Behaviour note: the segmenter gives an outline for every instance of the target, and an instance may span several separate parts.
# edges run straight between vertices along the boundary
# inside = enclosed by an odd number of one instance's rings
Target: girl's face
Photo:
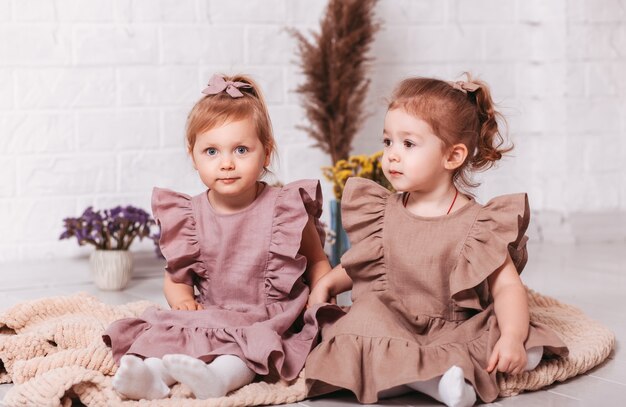
[[[228,122],[221,126],[197,135],[191,154],[194,165],[199,174],[202,181],[213,193],[233,198],[250,191],[256,187],[256,183],[262,173],[265,166],[269,165],[269,156],[257,135],[255,127],[251,119]]]
[[[382,168],[386,177],[397,191],[406,192],[425,192],[432,191],[444,182],[450,182],[451,174],[445,167],[446,158],[444,152],[444,145],[441,139],[435,135],[429,123],[398,108],[388,111],[385,118],[383,136],[383,142],[384,146],[382,162]]]

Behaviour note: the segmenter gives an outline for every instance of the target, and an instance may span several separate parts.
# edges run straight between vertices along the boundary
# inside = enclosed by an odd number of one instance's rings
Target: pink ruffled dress
[[[323,340],[313,351],[307,360],[305,372],[309,397],[342,388],[350,389],[363,404],[376,402],[380,391],[416,381],[423,381],[442,375],[453,365],[461,366],[467,381],[471,383],[482,400],[490,403],[499,395],[496,373],[486,372],[489,356],[500,335],[486,278],[504,263],[508,253],[520,273],[527,260],[525,232],[529,221],[529,210],[526,194],[507,195],[495,198],[483,206],[473,200],[451,215],[428,218],[414,215],[403,206],[400,194],[394,194],[372,181],[360,178],[351,178],[346,185],[342,201],[342,218],[352,246],[342,258],[342,263],[353,281],[353,305],[348,313],[324,332]],[[544,346],[545,353],[553,355],[567,355],[567,347],[546,325],[531,323],[525,348]]]
[[[140,317],[119,320],[110,325],[103,336],[105,343],[111,347],[114,359],[118,361],[125,354],[157,358],[174,353],[184,354],[209,362],[219,355],[236,355],[258,374],[265,375],[272,371],[289,380],[295,378],[303,367],[307,355],[315,344],[320,327],[337,319],[343,313],[335,306],[317,306],[305,310],[309,289],[303,278],[307,259],[298,253],[303,230],[310,216],[314,219],[323,244],[324,233],[319,223],[322,201],[319,181],[303,180],[291,183],[281,188],[266,186],[251,205],[236,214],[219,214],[212,209],[206,192],[193,197],[169,190],[154,188],[152,204],[154,215],[161,227],[160,247],[167,261],[166,269],[173,281],[196,287],[198,300],[205,310],[179,311],[149,308]]]

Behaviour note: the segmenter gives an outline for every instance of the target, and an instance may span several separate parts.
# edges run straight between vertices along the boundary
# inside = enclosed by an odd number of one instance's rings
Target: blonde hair
[[[446,148],[459,143],[464,144],[468,150],[468,156],[465,161],[453,174],[453,183],[468,193],[468,189],[476,187],[480,184],[471,180],[472,172],[489,169],[506,153],[513,149],[513,144],[503,147],[504,139],[498,126],[498,119],[505,123],[504,118],[495,108],[488,85],[484,82],[472,78],[470,74],[466,73],[468,84],[477,85],[477,90],[465,90],[456,84],[432,78],[411,78],[403,80],[395,89],[388,105],[388,110],[401,109],[427,122],[436,134],[443,142]]]
[[[231,121],[237,121],[251,118],[255,126],[257,135],[269,157],[275,154],[276,146],[270,119],[265,101],[260,89],[256,82],[246,75],[237,75],[231,76],[221,75],[227,81],[248,83],[252,88],[238,88],[244,97],[234,98],[225,92],[204,96],[192,108],[187,118],[186,131],[186,138],[187,148],[190,153],[193,149],[197,135],[205,132]]]

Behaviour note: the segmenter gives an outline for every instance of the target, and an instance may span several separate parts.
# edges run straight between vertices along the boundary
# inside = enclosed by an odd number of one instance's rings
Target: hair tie
[[[447,83],[453,87],[453,88],[461,91],[466,94],[469,92],[472,93],[479,89],[480,85],[477,84],[472,82],[460,81],[448,81]]]
[[[224,77],[214,74],[210,79],[208,84],[206,88],[202,92],[203,94],[210,95],[214,95],[220,93],[224,91],[233,98],[244,97],[243,93],[238,88],[253,88],[250,84],[244,82],[240,82],[226,81]]]

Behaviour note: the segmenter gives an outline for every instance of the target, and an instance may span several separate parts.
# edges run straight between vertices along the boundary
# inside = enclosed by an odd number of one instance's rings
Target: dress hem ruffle
[[[442,375],[453,365],[461,367],[466,380],[471,383],[480,399],[488,403],[498,398],[499,390],[495,377],[496,373],[488,373],[479,361],[484,353],[489,353],[488,343],[500,335],[496,325],[496,331],[486,330],[480,335],[463,343],[453,342],[436,345],[422,345],[400,338],[391,338],[383,336],[366,337],[352,334],[339,334],[321,342],[307,360],[306,367],[307,397],[313,397],[343,388],[352,391],[361,403],[375,403],[379,392],[417,381],[425,381]],[[568,354],[558,337],[543,334],[537,325],[532,325],[525,346],[526,350],[539,345],[546,347],[549,353],[564,356]],[[343,379],[331,374],[320,374],[320,372],[344,373],[347,377]],[[359,383],[353,379],[359,375],[366,375],[371,381],[363,380]],[[342,369],[327,370],[326,368],[341,362]],[[370,349],[381,354],[368,354],[364,349]],[[364,360],[363,355],[368,355],[368,361]],[[367,371],[363,371],[363,366],[368,366]],[[349,361],[353,361],[351,369]],[[402,372],[402,368],[409,371]],[[381,365],[376,365],[377,360]]]

